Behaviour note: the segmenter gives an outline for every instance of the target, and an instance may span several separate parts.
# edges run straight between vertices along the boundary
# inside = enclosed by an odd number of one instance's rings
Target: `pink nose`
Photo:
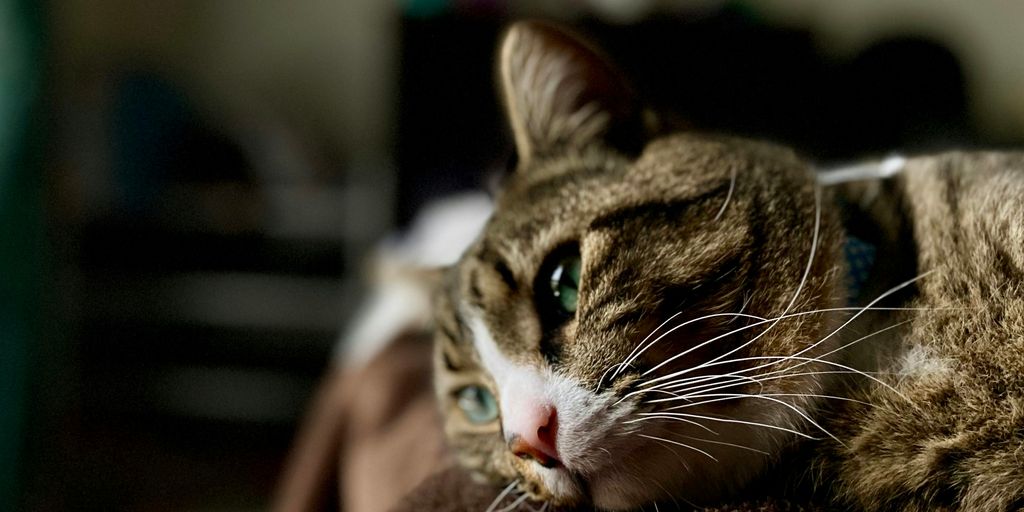
[[[552,405],[533,405],[521,409],[511,416],[506,427],[506,432],[508,445],[514,455],[524,459],[533,459],[545,467],[554,467],[560,464],[556,443],[558,425],[557,420],[557,412]]]

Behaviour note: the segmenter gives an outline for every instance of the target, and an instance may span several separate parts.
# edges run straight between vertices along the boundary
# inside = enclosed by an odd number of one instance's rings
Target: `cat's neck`
[[[835,206],[843,212],[842,220],[848,239],[856,239],[871,246],[874,256],[870,270],[856,279],[860,285],[852,302],[854,307],[864,307],[899,284],[914,277],[917,272],[917,254],[910,216],[906,215],[906,193],[905,182],[899,174],[887,177],[856,180],[825,186],[832,195]],[[886,335],[875,336],[861,343],[848,354],[847,362],[863,369],[876,369],[879,360],[889,359],[904,348],[899,341],[899,333],[895,330]],[[886,312],[868,312],[862,315],[859,331],[873,332],[890,324],[892,316]],[[874,307],[904,307],[916,294],[916,289],[910,286],[888,296]],[[847,261],[848,271],[853,262]]]

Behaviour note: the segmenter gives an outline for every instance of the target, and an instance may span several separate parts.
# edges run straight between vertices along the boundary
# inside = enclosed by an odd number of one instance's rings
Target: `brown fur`
[[[653,502],[713,503],[746,487],[796,442],[796,436],[765,428],[716,424],[722,439],[768,451],[765,457],[719,444],[699,444],[716,463],[638,434],[693,437],[701,431],[680,422],[628,423],[627,419],[663,410],[643,393],[594,415],[595,441],[573,470],[585,493],[557,492],[534,462],[514,457],[502,438],[500,421],[478,426],[467,421],[455,404],[456,391],[469,384],[498,389],[479,354],[479,340],[469,324],[478,317],[511,365],[568,380],[596,392],[592,400],[626,398],[644,379],[643,373],[679,352],[753,321],[748,318],[717,317],[678,331],[606,382],[610,370],[664,320],[682,309],[686,318],[740,312],[765,318],[845,305],[847,297],[843,240],[853,231],[879,245],[880,262],[866,288],[862,305],[906,276],[929,273],[884,304],[918,307],[917,311],[868,312],[834,336],[827,336],[852,315],[837,311],[783,319],[766,328],[747,330],[691,353],[647,378],[684,370],[734,350],[738,360],[707,375],[749,371],[756,378],[779,372],[787,377],[728,388],[750,396],[709,403],[693,410],[704,415],[754,421],[822,436],[802,414],[817,420],[832,437],[812,443],[811,478],[842,502],[872,510],[930,509],[1006,510],[1024,505],[1024,411],[1024,231],[1021,227],[1024,159],[1018,155],[956,153],[910,160],[903,175],[887,182],[820,189],[809,166],[787,149],[743,139],[687,133],[646,134],[630,90],[595,51],[557,28],[528,22],[511,28],[500,51],[503,91],[520,158],[519,167],[497,199],[496,211],[480,238],[449,273],[437,302],[436,385],[449,439],[464,466],[492,483],[519,480],[522,492],[557,505],[592,505],[617,509],[637,508]],[[578,248],[583,263],[578,309],[571,318],[553,321],[543,300],[546,264],[566,248]],[[861,374],[833,378],[834,362],[880,372],[898,394]],[[905,319],[907,324],[840,351],[846,343]],[[796,353],[804,357],[828,356],[828,361],[764,360]],[[845,394],[868,405],[798,394]],[[904,368],[910,356],[925,364]],[[607,450],[610,460],[595,455],[597,447]]]
[[[908,351],[917,345],[942,362],[943,371],[908,373],[897,357],[879,362],[881,367],[895,373],[888,379],[910,402],[877,385],[860,391],[858,395],[872,406],[849,407],[834,415],[834,425],[850,448],[835,450],[825,462],[840,476],[839,496],[870,510],[1015,510],[1024,505],[1024,285],[1024,206],[1024,155],[952,153],[910,160],[903,175],[897,178],[894,195],[886,199],[901,203],[912,230],[919,272],[932,272],[920,282],[918,296],[908,304],[928,309],[909,315],[910,326],[898,342]]]

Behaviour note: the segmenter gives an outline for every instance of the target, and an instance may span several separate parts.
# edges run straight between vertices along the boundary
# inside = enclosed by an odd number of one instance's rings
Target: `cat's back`
[[[954,152],[909,159],[897,179],[898,197],[916,251],[918,295],[909,305],[902,355],[881,370],[892,388],[877,386],[864,397],[871,406],[851,408],[837,426],[849,441],[841,453],[840,478],[844,495],[868,509],[923,510],[945,507],[951,510],[1013,510],[1024,505],[1024,222],[1024,153]]]
[[[1020,286],[1024,278],[1024,152],[950,152],[936,155],[914,158],[907,161],[902,176],[906,213],[914,234],[919,272],[934,272],[925,283],[926,293],[939,294],[955,292],[950,298],[988,301],[995,295],[1007,298],[1020,293]]]

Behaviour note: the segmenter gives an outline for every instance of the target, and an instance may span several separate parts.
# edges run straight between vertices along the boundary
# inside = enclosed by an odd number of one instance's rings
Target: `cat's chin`
[[[576,505],[586,500],[586,492],[582,483],[562,466],[555,468],[541,468],[537,470],[536,476],[543,483],[547,496],[536,496],[546,501],[549,501],[556,505]]]
[[[640,509],[646,505],[669,497],[665,495],[664,487],[658,487],[658,484],[653,483],[649,486],[642,484],[635,475],[618,472],[595,477],[588,482],[590,493],[589,500],[594,509],[612,511],[632,511]]]
[[[634,496],[622,491],[622,487],[617,485],[595,484],[592,489],[592,503],[596,509],[612,511],[621,511],[634,510],[637,508],[636,503],[642,503],[647,501],[638,496]]]

